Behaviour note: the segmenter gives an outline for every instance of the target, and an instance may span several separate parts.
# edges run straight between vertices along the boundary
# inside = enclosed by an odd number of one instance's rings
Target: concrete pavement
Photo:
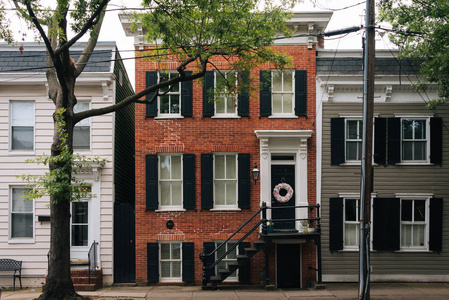
[[[326,288],[319,290],[265,290],[257,287],[251,288],[247,288],[223,287],[214,291],[204,291],[198,286],[116,286],[103,288],[94,292],[79,292],[85,296],[89,296],[93,299],[100,300],[118,299],[137,300],[141,299],[162,300],[188,300],[197,299],[204,300],[208,299],[221,300],[292,300],[350,300],[357,299],[357,284],[335,283],[326,283]],[[449,283],[371,283],[371,300],[389,299],[396,300],[402,299],[411,300],[440,300],[449,299]],[[23,290],[9,291],[3,291],[0,299],[11,300],[30,300],[39,296],[41,289],[29,288],[24,288]]]

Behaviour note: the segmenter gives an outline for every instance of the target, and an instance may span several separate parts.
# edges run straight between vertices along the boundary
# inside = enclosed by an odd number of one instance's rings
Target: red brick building
[[[316,204],[316,149],[315,134],[316,54],[317,38],[311,36],[278,40],[272,49],[290,55],[293,61],[290,69],[281,72],[267,65],[251,71],[249,75],[257,86],[262,82],[267,82],[259,92],[217,98],[216,102],[209,102],[207,91],[215,86],[221,75],[212,70],[208,71],[202,84],[197,81],[182,83],[150,105],[136,105],[135,122],[136,198],[135,202],[136,230],[135,236],[136,254],[136,283],[218,284],[226,277],[225,282],[260,284],[268,281],[264,274],[269,262],[269,282],[279,287],[305,287],[309,281],[317,280],[317,246],[314,240],[319,241],[319,234],[312,232],[316,227],[317,208],[307,208]],[[297,35],[324,31],[332,13],[296,13],[288,23]],[[136,92],[158,81],[161,76],[171,76],[166,65],[163,72],[158,72],[158,63],[136,59]],[[210,257],[204,258],[208,266],[224,254],[223,260],[203,273],[203,263],[199,258],[203,251],[209,254],[254,215],[253,219]],[[267,205],[266,215],[274,224],[274,232],[264,233],[257,225],[263,214],[257,213],[263,202]],[[288,184],[294,192],[291,196],[285,194],[286,189],[282,189],[277,199],[273,196],[273,188],[280,183]],[[215,60],[215,65],[227,76],[233,76],[227,69],[226,61]],[[255,183],[251,177],[255,163],[260,171],[260,179]],[[151,47],[136,36],[136,50]],[[300,219],[310,219],[309,232],[303,230]],[[257,228],[240,242],[251,227]],[[129,24],[122,18],[125,31]]]

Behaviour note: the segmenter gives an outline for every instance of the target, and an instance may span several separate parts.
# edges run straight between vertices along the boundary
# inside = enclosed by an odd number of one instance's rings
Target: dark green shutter
[[[212,97],[210,93],[214,88],[215,83],[214,72],[215,71],[206,71],[206,73],[204,77],[203,94],[203,117],[213,116],[214,114],[214,101],[212,101]]]
[[[271,71],[263,70],[261,70],[260,73],[260,116],[270,116],[271,114],[272,107],[271,106]]]
[[[401,118],[388,118],[388,124],[387,122],[388,130],[388,164],[393,165],[400,162],[401,152]]]
[[[159,282],[159,247],[158,243],[147,243],[147,279],[148,283],[155,283]]]
[[[386,162],[386,118],[375,118],[374,135],[374,163],[381,165],[384,165]]]
[[[249,258],[244,264],[240,265],[238,272],[239,280],[240,283],[245,284],[250,284],[251,262],[250,264],[251,260]],[[250,242],[241,242],[239,246],[238,247],[238,251],[239,255],[244,255],[246,254],[244,250],[244,248],[250,248],[251,246]]]
[[[331,118],[331,165],[338,165],[345,162],[345,118]]]
[[[239,153],[238,156],[238,207],[244,209],[251,209],[250,200],[251,176],[250,163],[250,154]]]
[[[430,198],[430,208],[429,243],[429,250],[437,252],[442,252],[442,244],[443,222],[443,198]]]
[[[335,251],[342,250],[343,248],[343,198],[330,198],[329,209],[330,213],[329,218],[329,251]]]
[[[203,242],[203,252],[206,254],[212,253],[215,249],[215,242]],[[215,254],[213,254],[213,255],[205,257],[205,265],[208,266],[212,265],[215,261]],[[215,268],[212,268],[206,271],[207,276],[214,276],[215,274]]]
[[[185,81],[181,82],[181,115],[187,117],[192,117],[193,115],[193,82],[194,81],[190,80],[189,81]],[[185,71],[185,75],[187,76],[191,76],[192,75],[192,71]]]
[[[153,103],[146,104],[146,117],[156,117],[157,115],[157,99],[154,99]],[[157,71],[147,71],[146,74],[146,87],[149,87],[153,85],[157,84]],[[156,92],[153,92],[146,95],[146,100],[148,100],[148,101],[152,98],[155,93]]]
[[[305,70],[296,70],[295,73],[295,115],[300,116],[307,116],[307,71]]]
[[[373,203],[373,249],[380,251],[395,251],[400,249],[400,198],[374,198]]]
[[[244,71],[238,76],[242,77],[240,79],[241,85],[239,88],[240,93],[238,95],[238,108],[237,106],[239,116],[249,117],[249,73],[248,71]]]
[[[442,119],[440,118],[431,118],[430,121],[430,159],[431,163],[436,164],[442,164]]]
[[[146,155],[146,210],[154,210],[158,209],[158,159],[157,155]]]
[[[194,243],[192,242],[185,242],[183,243],[182,244],[182,281],[185,282],[194,282]]]
[[[195,154],[184,154],[183,157],[183,207],[186,209],[195,209]]]
[[[209,209],[213,208],[213,154],[201,154],[201,209]]]

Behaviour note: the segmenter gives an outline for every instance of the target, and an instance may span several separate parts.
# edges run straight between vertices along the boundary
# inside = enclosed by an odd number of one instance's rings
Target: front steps
[[[102,270],[95,270],[91,271],[90,284],[89,283],[89,270],[71,270],[71,275],[75,291],[94,291],[103,287],[103,277]]]

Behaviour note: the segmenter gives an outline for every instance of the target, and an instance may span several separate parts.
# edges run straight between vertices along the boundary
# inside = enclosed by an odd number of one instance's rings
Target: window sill
[[[157,212],[184,212],[187,210],[183,208],[161,208],[157,210],[154,211]]]
[[[350,248],[346,249],[344,249],[337,251],[340,252],[359,252],[359,248]]]
[[[272,115],[267,117],[270,119],[295,119],[299,118],[298,116],[294,115]]]
[[[213,208],[209,210],[212,211],[219,212],[222,211],[241,211],[241,209],[240,208],[230,207],[228,208]]]
[[[183,119],[184,117],[185,116],[177,115],[159,115],[159,116],[152,118],[156,120],[173,119]]]
[[[361,161],[349,161],[347,162],[341,163],[340,166],[361,166]],[[378,166],[378,164],[376,163],[372,163],[372,166]]]
[[[34,244],[35,242],[35,240],[33,239],[22,239],[18,238],[20,239],[12,239],[8,240],[8,244]]]
[[[210,118],[215,119],[240,119],[241,117],[242,116],[234,115],[215,115]]]
[[[183,283],[182,278],[160,278],[160,281],[158,282],[165,283]]]
[[[428,162],[427,162],[401,162],[394,165],[399,166],[430,166],[435,164]]]
[[[434,252],[427,249],[401,249],[394,252],[399,253],[406,253],[410,252],[413,253],[418,252],[425,253],[429,253]]]
[[[35,151],[33,150],[26,151],[24,150],[10,150],[8,153],[8,155],[13,156],[20,156],[35,155]]]

